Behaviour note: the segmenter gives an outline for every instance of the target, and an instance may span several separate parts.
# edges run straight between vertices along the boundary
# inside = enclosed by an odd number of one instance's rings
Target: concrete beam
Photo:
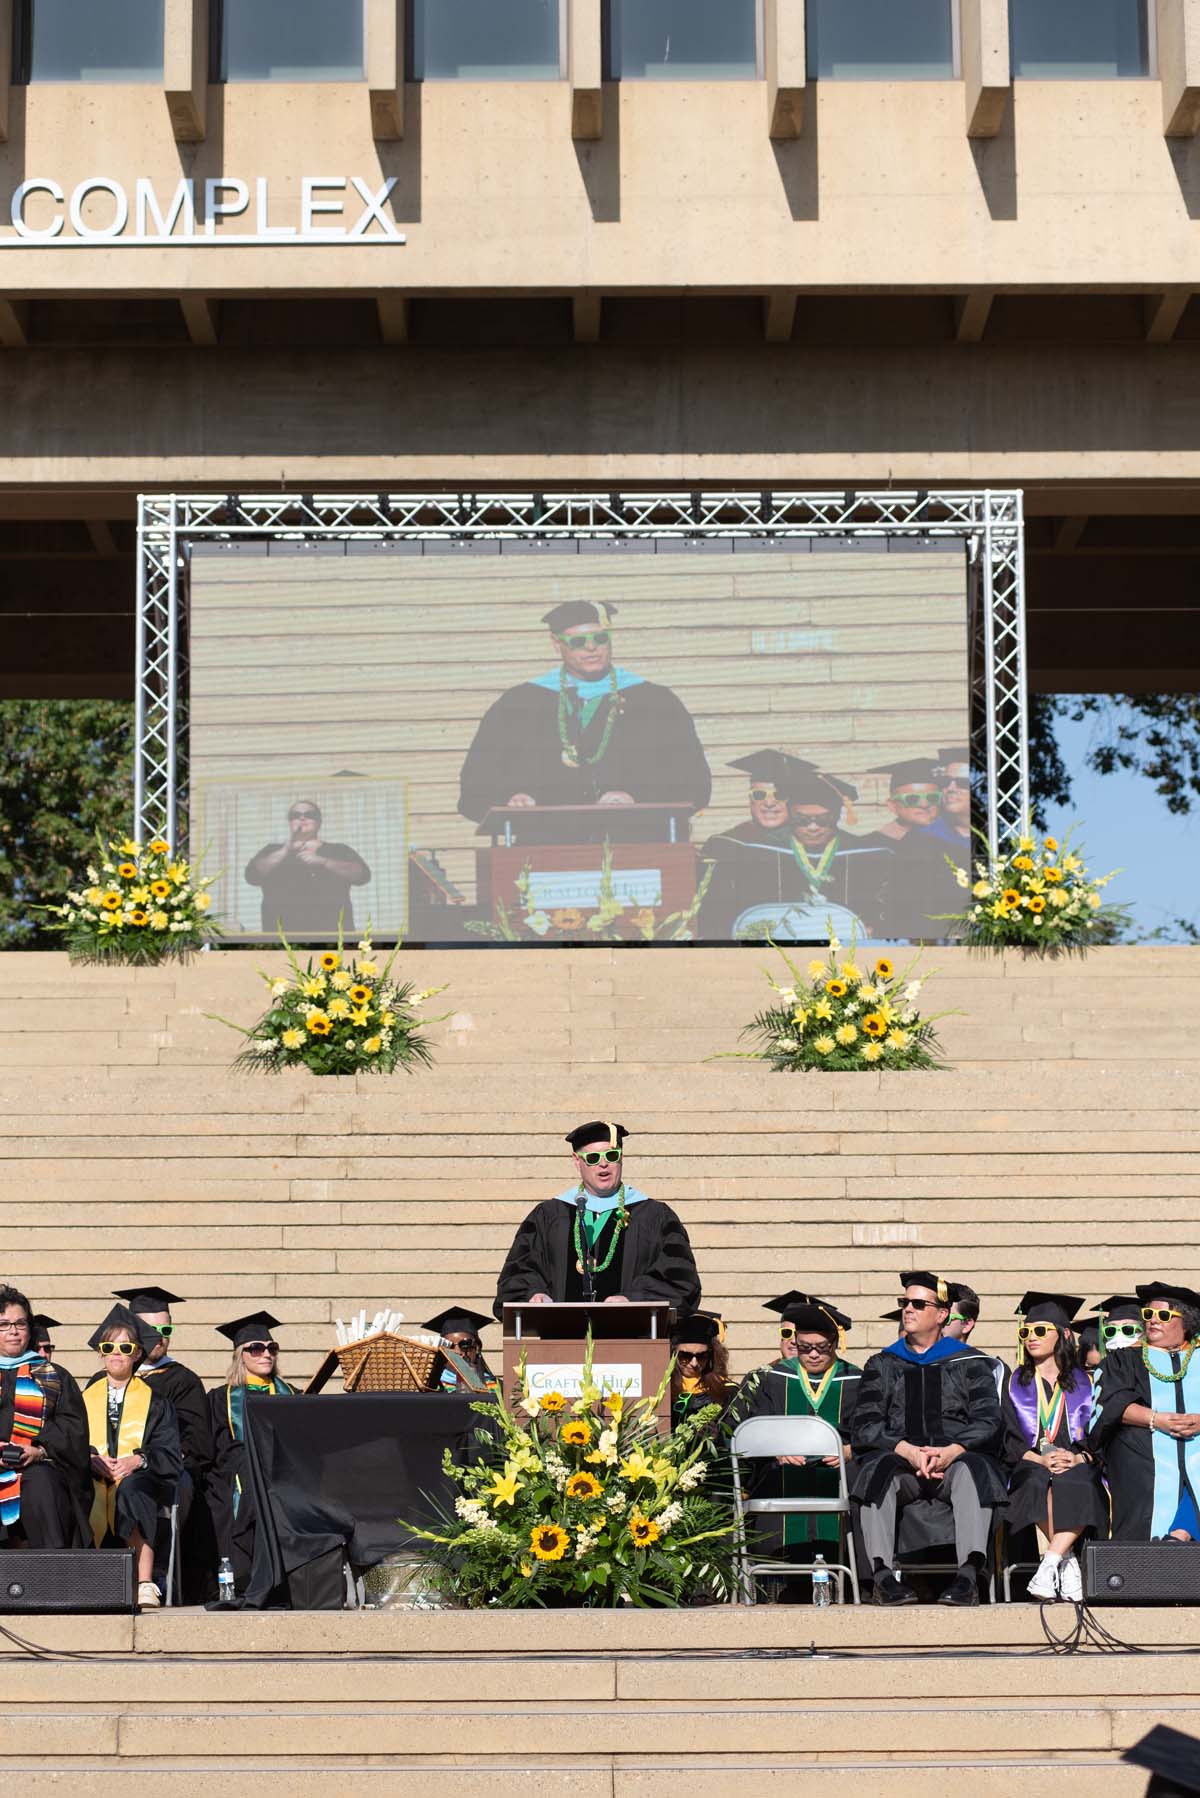
[[[960,27],[961,55],[965,99],[967,134],[973,138],[994,138],[1000,131],[1011,91],[1011,71],[1008,0],[961,0]]]
[[[790,139],[800,137],[803,127],[806,90],[806,36],[804,0],[764,0],[764,60],[768,101],[769,135],[774,139]]]
[[[405,0],[367,0],[366,21],[366,68],[373,137],[380,141],[396,141],[404,136],[405,58],[406,30]]]
[[[599,342],[601,333],[603,300],[601,295],[577,294],[572,301],[574,342],[582,344],[594,344]]]
[[[389,294],[377,296],[376,304],[382,342],[386,344],[405,344],[409,341],[410,315],[408,298],[402,295]]]
[[[0,348],[28,348],[29,302],[0,299]]]
[[[201,347],[216,347],[219,343],[220,315],[220,301],[203,296],[181,296],[180,304],[191,343]]]
[[[180,143],[202,142],[206,134],[209,46],[209,0],[164,0],[164,93],[174,137]]]
[[[13,36],[13,0],[0,0],[0,142],[7,142],[12,70],[11,59]]]
[[[571,95],[572,137],[578,140],[599,140],[603,134],[603,44],[601,18],[601,0],[569,0],[568,27],[568,64]]]
[[[1192,296],[1191,288],[1175,288],[1146,296],[1143,305],[1146,342],[1152,344],[1164,344],[1170,342],[1175,333]]]
[[[1192,137],[1200,127],[1200,0],[1156,0],[1158,62],[1163,102],[1164,135],[1171,137]]]
[[[769,343],[782,343],[790,341],[793,333],[797,302],[797,295],[793,293],[775,293],[764,297],[763,310],[764,338]]]
[[[992,292],[982,291],[959,296],[955,299],[955,334],[957,342],[978,343],[983,339],[995,296]]]

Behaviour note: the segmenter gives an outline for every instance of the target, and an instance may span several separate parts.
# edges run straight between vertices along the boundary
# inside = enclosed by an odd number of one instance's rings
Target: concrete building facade
[[[0,685],[7,696],[122,696],[132,692],[135,494],[142,489],[379,488],[1018,485],[1027,491],[1031,680],[1047,691],[1194,688],[1200,669],[1200,298],[1200,0],[1062,0],[1051,32],[1040,0],[636,0],[372,0],[335,7],[201,0],[97,4],[89,39],[62,0],[0,0],[0,596],[7,640]]]

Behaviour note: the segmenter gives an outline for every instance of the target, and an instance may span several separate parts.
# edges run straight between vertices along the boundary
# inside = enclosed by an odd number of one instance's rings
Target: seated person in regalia
[[[1200,1361],[1193,1360],[1200,1331],[1200,1293],[1174,1282],[1157,1280],[1136,1287],[1145,1327],[1145,1342],[1136,1347],[1109,1348],[1095,1376],[1093,1417],[1088,1446],[1102,1457],[1112,1498],[1112,1537],[1129,1540],[1200,1541]]]
[[[87,1523],[91,1494],[87,1421],[79,1388],[69,1371],[46,1358],[33,1335],[33,1316],[27,1297],[12,1286],[0,1284],[0,1548],[66,1549],[91,1545]]]

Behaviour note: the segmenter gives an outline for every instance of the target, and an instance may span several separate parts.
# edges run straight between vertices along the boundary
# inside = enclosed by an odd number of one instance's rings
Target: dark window
[[[1010,0],[1013,75],[1036,78],[1095,78],[1144,77],[1150,73],[1150,44],[1146,0]]]
[[[41,82],[150,82],[163,80],[163,0],[45,0],[27,0],[17,8],[17,75],[27,80]]]
[[[220,80],[261,82],[356,81],[364,77],[364,41],[363,0],[220,0],[215,19],[218,35]]]
[[[807,53],[809,78],[871,79],[947,79],[955,75],[954,9],[951,0],[807,0]],[[1034,0],[1041,5],[1056,5],[1059,0]]]
[[[414,80],[558,79],[562,73],[562,0],[449,0],[411,0],[411,66]]]
[[[758,74],[758,30],[759,0],[609,0],[609,68],[612,79],[754,79]]]

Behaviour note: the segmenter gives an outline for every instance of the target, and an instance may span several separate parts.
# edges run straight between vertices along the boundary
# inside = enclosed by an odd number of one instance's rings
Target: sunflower
[[[1064,875],[1060,869],[1051,867],[1044,868],[1043,878],[1046,883],[1053,885],[1061,884],[1064,880]]]
[[[378,1036],[369,1037],[364,1043],[362,1048],[367,1055],[375,1055],[379,1053],[382,1047],[382,1039]]]
[[[569,1538],[565,1530],[554,1524],[536,1525],[531,1532],[530,1545],[532,1552],[536,1559],[546,1562],[561,1560],[569,1544]]]
[[[880,1038],[886,1035],[888,1026],[887,1020],[878,1013],[870,1013],[862,1019],[862,1026],[864,1033],[873,1038]]]
[[[592,1440],[592,1427],[585,1421],[580,1419],[569,1422],[563,1426],[560,1432],[560,1440],[564,1445],[586,1447]]]
[[[161,900],[169,896],[171,891],[171,886],[169,880],[157,879],[150,883],[150,890],[153,896]]]
[[[149,849],[151,853],[161,855],[166,854],[170,854],[170,845],[163,838],[155,838],[149,845]]]
[[[349,990],[348,997],[353,1004],[360,1007],[366,1005],[371,997],[371,989],[360,984],[352,986]]]
[[[846,982],[837,978],[832,978],[825,982],[825,991],[832,997],[844,997],[848,990]]]
[[[337,969],[340,964],[340,957],[338,953],[329,951],[322,954],[319,959],[319,964],[325,971],[330,972]]]
[[[327,1036],[332,1028],[330,1020],[324,1012],[315,1011],[307,1018],[307,1029],[315,1036]]]
[[[631,1513],[628,1525],[628,1532],[635,1545],[640,1548],[648,1547],[658,1540],[660,1534],[659,1525],[639,1511]]]
[[[103,909],[112,912],[119,911],[123,903],[121,893],[110,890],[103,894],[100,902]]]
[[[1010,909],[1015,908],[1020,904],[1021,896],[1017,890],[1009,888],[1002,893],[1000,902],[1003,907]]]
[[[137,877],[138,871],[136,864],[127,861],[119,864],[117,871],[121,878],[128,880],[133,879]]]
[[[892,978],[894,971],[893,964],[886,958],[880,958],[875,965],[875,975],[881,979],[888,980]]]
[[[129,920],[131,924],[140,927],[145,925],[148,921],[148,915],[143,909],[136,909],[130,912]]]
[[[551,924],[560,930],[578,930],[582,925],[584,921],[583,913],[577,908],[570,907],[557,909],[551,913]]]
[[[563,1394],[557,1391],[553,1391],[542,1396],[540,1403],[541,1410],[548,1413],[557,1413],[562,1411],[565,1407],[566,1400]]]
[[[1058,851],[1059,845],[1057,839],[1052,836],[1046,836],[1044,839],[1044,846],[1047,851],[1053,853]]]
[[[1030,911],[1035,914],[1039,914],[1045,910],[1046,905],[1046,901],[1044,897],[1040,895],[1033,895],[1027,899],[1026,903]]]
[[[567,1497],[585,1500],[597,1498],[601,1494],[602,1488],[594,1475],[588,1472],[578,1472],[570,1477],[565,1488]]]
[[[1012,864],[1013,867],[1023,872],[1027,872],[1032,871],[1034,864],[1031,858],[1027,855],[1022,854],[1014,858]]]

